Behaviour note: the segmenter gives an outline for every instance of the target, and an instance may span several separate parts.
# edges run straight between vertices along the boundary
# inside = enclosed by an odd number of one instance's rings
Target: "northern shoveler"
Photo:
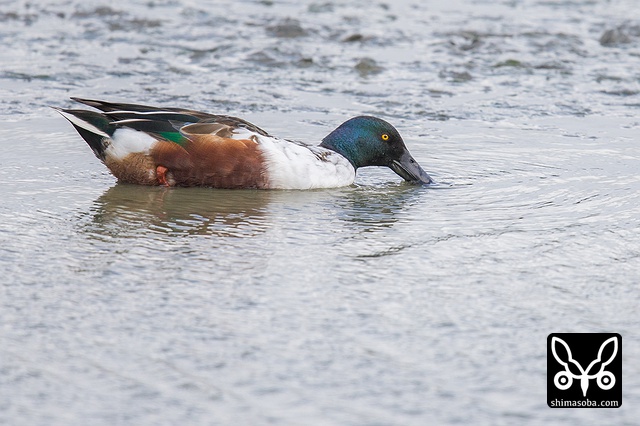
[[[397,130],[384,120],[369,116],[359,116],[346,121],[324,138],[319,147],[273,137],[259,127],[239,118],[177,108],[162,108],[133,104],[113,103],[95,100],[71,98],[76,101],[96,108],[102,112],[74,109],[56,109],[72,124],[96,155],[120,181],[146,185],[185,186],[205,186],[217,188],[303,189],[339,187],[353,184],[357,168],[368,166],[387,166],[408,182],[423,184],[432,183],[432,179],[412,157]]]

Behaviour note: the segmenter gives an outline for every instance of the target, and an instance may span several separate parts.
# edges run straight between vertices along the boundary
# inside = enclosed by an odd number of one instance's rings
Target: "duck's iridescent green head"
[[[431,178],[413,158],[407,149],[398,131],[389,123],[381,119],[370,116],[359,116],[346,121],[323,139],[321,146],[335,151],[347,158],[355,168],[370,166],[385,166],[389,167],[406,181],[417,183],[428,184],[434,182]]]

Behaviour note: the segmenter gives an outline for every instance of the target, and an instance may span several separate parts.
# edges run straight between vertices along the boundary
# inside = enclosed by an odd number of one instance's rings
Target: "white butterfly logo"
[[[572,356],[572,352],[565,341],[559,338],[554,336],[551,343],[552,352],[557,362],[563,366],[565,370],[557,373],[554,378],[554,383],[557,388],[561,390],[567,390],[573,383],[573,379],[580,379],[580,383],[584,398],[585,397],[589,386],[589,379],[595,379],[601,390],[610,390],[615,384],[616,380],[614,375],[610,372],[605,370],[606,366],[610,364],[616,356],[618,351],[618,341],[615,336],[608,339],[600,346],[597,357],[585,370]],[[602,361],[602,356],[605,348],[608,344],[613,344],[613,352],[609,359],[605,362]],[[557,353],[556,348],[558,344],[562,345],[568,355],[567,361],[563,361]],[[581,374],[575,374],[570,371],[569,363],[573,364],[577,367]],[[600,370],[593,374],[589,374],[592,367],[601,362]]]

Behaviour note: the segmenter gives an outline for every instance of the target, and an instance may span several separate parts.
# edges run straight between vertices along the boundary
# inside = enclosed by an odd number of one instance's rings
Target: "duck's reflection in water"
[[[147,232],[181,235],[210,235],[248,237],[264,232],[268,226],[266,218],[271,195],[269,191],[249,190],[222,190],[206,188],[178,188],[148,187],[136,185],[118,184],[109,189],[95,201],[90,212],[90,219],[86,230],[95,234],[109,236],[132,236]]]
[[[349,224],[359,233],[368,233],[392,227],[406,215],[408,206],[419,201],[424,189],[411,185],[402,184],[382,187],[366,186],[358,187],[336,200],[336,205],[340,207],[339,219]]]

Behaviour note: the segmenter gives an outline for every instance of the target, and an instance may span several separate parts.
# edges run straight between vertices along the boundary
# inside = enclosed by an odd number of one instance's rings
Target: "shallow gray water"
[[[125,4],[80,0],[25,2],[0,1],[0,256],[0,425],[306,424],[384,425],[399,424],[636,424],[640,414],[639,338],[640,224],[640,10],[635,1],[449,1],[432,5],[417,1],[370,2],[132,1]],[[182,107],[239,115],[280,136],[316,142],[350,115],[375,114],[396,124],[414,156],[439,183],[430,189],[405,185],[390,170],[362,170],[353,187],[318,191],[233,191],[153,188],[118,185],[71,127],[48,106],[70,107],[69,95]],[[550,332],[619,332],[623,337],[623,403],[620,409],[549,409],[546,405],[546,337]]]

